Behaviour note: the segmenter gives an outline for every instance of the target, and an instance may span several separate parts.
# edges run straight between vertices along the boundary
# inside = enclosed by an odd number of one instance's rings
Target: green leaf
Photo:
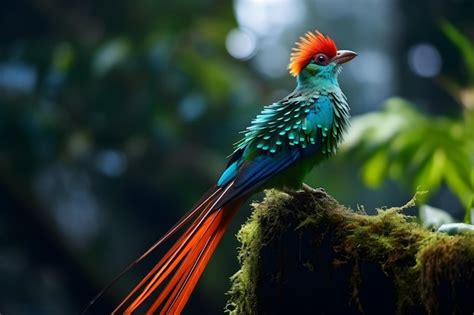
[[[445,170],[444,174],[447,184],[449,188],[461,201],[463,205],[467,208],[470,204],[473,192],[472,188],[469,183],[463,180],[463,174],[459,172],[455,165],[448,161],[445,166]]]
[[[441,23],[441,28],[444,33],[458,49],[461,53],[466,64],[469,70],[470,81],[474,83],[474,47],[469,39],[457,29],[454,25],[444,19]]]
[[[438,149],[421,167],[416,177],[413,185],[413,189],[417,189],[419,186],[432,192],[436,191],[440,186],[445,165],[446,165],[446,158],[444,152]]]
[[[365,164],[362,171],[363,173],[363,180],[368,187],[375,188],[381,185],[383,181],[386,174],[388,160],[387,155],[385,150],[380,150],[370,158]]]
[[[389,142],[401,132],[407,130],[413,130],[408,126],[418,126],[424,121],[424,117],[417,112],[412,104],[400,98],[389,98],[384,105],[384,110],[380,112],[364,114],[353,118],[351,123],[351,127],[341,148],[342,151],[353,150],[358,150],[364,147],[372,148],[377,147]]]
[[[355,119],[354,128],[349,131],[350,140],[343,153],[357,153],[350,156],[363,159],[363,163],[361,175],[365,184],[372,188],[379,187],[387,177],[402,183],[407,183],[415,192],[418,187],[429,190],[431,195],[435,193],[444,182],[467,209],[471,199],[474,195],[474,127],[474,116],[468,116],[469,112],[461,119],[425,116],[417,111],[412,104],[399,98],[392,98],[387,101],[383,111],[360,116]]]
[[[470,203],[468,207],[466,209],[466,214],[464,220],[465,223],[469,223],[473,224],[474,222],[474,194],[472,194]]]

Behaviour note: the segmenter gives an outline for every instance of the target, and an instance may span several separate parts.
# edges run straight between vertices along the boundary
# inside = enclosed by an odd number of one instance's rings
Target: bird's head
[[[292,52],[289,66],[288,67],[290,74],[296,77],[300,83],[302,81],[324,80],[335,81],[343,63],[350,61],[358,55],[354,52],[349,50],[338,50],[334,41],[330,38],[317,31],[315,32],[307,32],[304,37],[300,38]]]

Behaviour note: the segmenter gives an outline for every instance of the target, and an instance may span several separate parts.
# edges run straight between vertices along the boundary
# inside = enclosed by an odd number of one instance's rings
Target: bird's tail
[[[152,296],[156,296],[153,303],[149,307],[146,314],[158,313],[163,314],[180,314],[189,298],[208,262],[234,215],[243,201],[242,197],[217,209],[216,206],[229,188],[217,188],[212,190],[173,228],[148,251],[138,260],[140,260],[173,234],[183,229],[186,224],[190,222],[189,226],[164,256],[122,301],[111,314],[117,314],[123,310],[123,314],[130,314],[145,304],[150,305]]]

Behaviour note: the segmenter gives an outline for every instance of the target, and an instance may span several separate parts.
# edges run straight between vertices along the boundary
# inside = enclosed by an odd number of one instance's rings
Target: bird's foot
[[[302,190],[309,193],[316,194],[326,194],[326,191],[322,188],[314,188],[309,185],[305,183],[303,183],[302,186]]]
[[[303,183],[301,189],[297,190],[285,187],[281,188],[281,191],[290,195],[295,195],[296,193],[300,193],[304,192],[313,194],[324,195],[326,194],[325,190],[322,188],[314,188],[309,185],[305,183]]]

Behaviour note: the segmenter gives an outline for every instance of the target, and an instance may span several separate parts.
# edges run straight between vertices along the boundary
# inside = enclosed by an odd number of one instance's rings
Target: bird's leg
[[[326,194],[325,190],[322,188],[314,188],[309,185],[305,183],[302,183],[301,189],[297,190],[292,189],[287,187],[284,187],[280,188],[281,191],[290,195],[294,195],[296,193],[301,192],[305,192],[313,194]]]
[[[309,185],[305,183],[303,183],[302,186],[303,191],[305,191],[309,193],[316,194],[326,194],[325,190],[322,188],[314,188]]]

